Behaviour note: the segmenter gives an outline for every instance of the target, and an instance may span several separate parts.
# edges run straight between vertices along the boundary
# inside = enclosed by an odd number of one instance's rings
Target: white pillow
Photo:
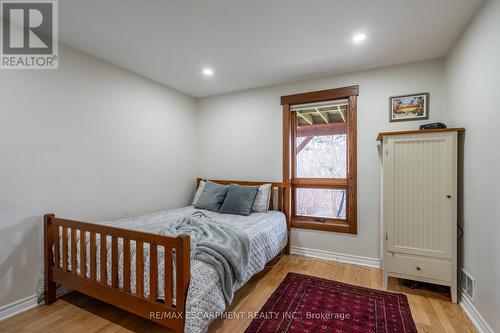
[[[272,187],[272,184],[265,184],[259,186],[254,202],[252,206],[251,212],[263,213],[268,212],[271,194]]]
[[[196,192],[193,200],[192,205],[196,206],[198,202],[200,196],[204,188],[206,182],[203,180],[201,180],[199,184],[198,188]]]

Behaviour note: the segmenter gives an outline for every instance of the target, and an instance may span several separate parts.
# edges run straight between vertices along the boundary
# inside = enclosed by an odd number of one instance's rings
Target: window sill
[[[291,223],[291,227],[295,228],[304,229],[323,231],[354,234],[357,234],[356,230],[353,230],[347,220],[345,223],[339,222],[315,222],[311,221],[303,220],[299,218],[292,218]]]

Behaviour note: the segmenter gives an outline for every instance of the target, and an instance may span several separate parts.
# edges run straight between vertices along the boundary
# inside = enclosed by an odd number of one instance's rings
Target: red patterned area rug
[[[417,329],[412,318],[406,295],[355,286],[334,281],[295,273],[289,273],[284,280],[271,296],[247,329],[245,333],[294,333],[303,332],[308,333],[325,332],[342,333],[346,332],[359,333],[376,333],[380,332],[389,333],[395,332],[408,333],[416,333]]]

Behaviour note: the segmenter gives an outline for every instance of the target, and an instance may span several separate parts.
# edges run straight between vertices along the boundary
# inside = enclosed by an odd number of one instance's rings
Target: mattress
[[[228,214],[221,214],[205,210],[201,210],[206,215],[219,222],[233,225],[243,231],[248,235],[250,242],[249,260],[244,277],[240,283],[235,286],[235,291],[239,289],[253,276],[264,269],[265,265],[285,247],[287,242],[287,229],[285,215],[277,211],[270,211],[266,213],[254,213],[249,216],[243,216]],[[191,278],[186,303],[186,311],[185,332],[192,333],[205,332],[211,322],[217,318],[226,309],[220,278],[213,267],[194,258],[191,263]],[[146,215],[109,221],[96,222],[97,224],[159,234],[164,226],[200,210],[191,206],[176,209],[163,211]],[[164,264],[162,247],[159,247],[158,256],[158,287],[159,297],[163,299],[164,273]],[[149,296],[149,244],[144,244],[144,298]],[[135,242],[131,241],[131,290],[135,293]],[[123,287],[122,275],[123,267],[123,244],[120,238],[118,243],[119,273],[119,288]],[[111,238],[108,236],[107,267],[107,283],[111,286]],[[100,240],[98,234],[96,238],[97,262],[97,280],[100,280]],[[87,267],[90,267],[90,246],[87,244]],[[77,234],[77,242],[81,238]],[[87,233],[87,243],[90,239]],[[78,244],[77,248],[78,252],[80,248]],[[79,261],[77,267],[80,267]]]

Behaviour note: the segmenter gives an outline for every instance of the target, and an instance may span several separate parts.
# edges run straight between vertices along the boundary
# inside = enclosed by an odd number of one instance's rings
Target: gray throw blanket
[[[240,282],[244,275],[249,259],[249,248],[250,244],[248,236],[243,232],[233,226],[215,221],[200,211],[197,211],[191,215],[180,219],[162,229],[160,233],[164,235],[171,235],[188,234],[190,237],[190,247],[191,259],[195,258],[208,264],[214,267],[218,274],[221,280],[224,297],[227,305],[231,303],[233,297],[235,285]]]

